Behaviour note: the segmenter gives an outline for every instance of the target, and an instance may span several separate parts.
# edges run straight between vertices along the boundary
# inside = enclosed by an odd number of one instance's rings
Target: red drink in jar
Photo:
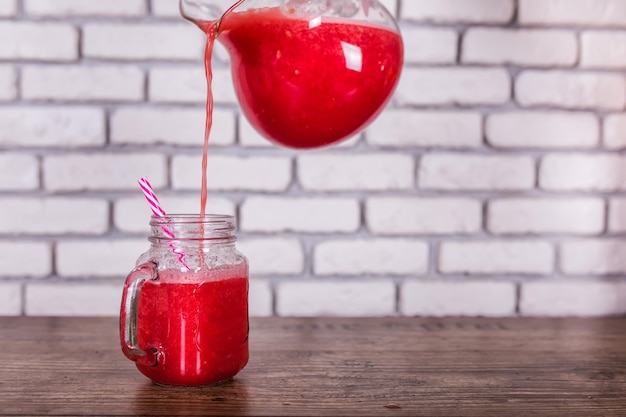
[[[149,378],[156,382],[167,385],[201,385],[212,384],[227,380],[243,369],[248,360],[248,280],[245,271],[235,270],[214,271],[207,275],[170,270],[160,272],[158,280],[146,282],[143,286],[138,309],[138,319],[141,326],[138,330],[138,345],[144,349],[155,348],[162,353],[162,359],[157,361],[156,366],[137,364],[138,369]]]
[[[135,363],[140,372],[158,384],[182,386],[211,385],[228,380],[244,368],[248,360],[248,264],[246,258],[235,249],[234,220],[231,216],[178,216],[152,217],[152,247],[138,259],[139,266],[127,276],[121,307],[120,334],[123,353]]]

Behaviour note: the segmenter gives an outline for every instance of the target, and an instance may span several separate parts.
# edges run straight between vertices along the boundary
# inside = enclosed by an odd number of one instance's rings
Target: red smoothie
[[[210,272],[208,277],[198,273],[192,273],[169,270],[159,272],[159,279],[145,282],[142,287],[138,308],[138,324],[137,335],[139,347],[145,350],[156,348],[158,352],[158,364],[153,367],[137,363],[138,370],[157,383],[168,385],[190,386],[212,384],[230,379],[244,367],[248,360],[248,284],[246,271],[234,271],[230,269],[222,275],[220,270]]]
[[[264,8],[240,12],[227,13],[220,23],[218,37],[230,53],[235,88],[244,113],[253,126],[269,139],[283,146],[302,149],[326,146],[356,133],[376,117],[390,98],[399,78],[403,59],[403,45],[399,34],[380,26],[346,20],[323,18],[310,21],[283,13],[279,8]]]

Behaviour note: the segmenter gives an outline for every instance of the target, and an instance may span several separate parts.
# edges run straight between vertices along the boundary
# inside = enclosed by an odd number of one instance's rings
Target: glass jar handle
[[[154,366],[158,365],[158,351],[152,348],[145,350],[141,349],[138,344],[137,330],[138,326],[138,313],[140,290],[146,280],[155,280],[158,278],[156,266],[155,262],[148,262],[138,266],[127,276],[122,297],[120,317],[120,338],[124,355],[129,359],[143,365]]]

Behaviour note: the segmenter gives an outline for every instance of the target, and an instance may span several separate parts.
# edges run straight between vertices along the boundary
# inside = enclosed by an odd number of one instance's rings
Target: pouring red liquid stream
[[[205,126],[204,140],[202,160],[201,200],[200,218],[204,218],[206,213],[207,191],[207,184],[208,150],[210,133],[212,126],[213,101],[212,86],[212,69],[211,60],[217,25],[216,21],[206,27],[206,31],[207,41],[205,49],[205,73],[207,81],[206,119]]]
[[[221,21],[213,21],[211,22],[196,22],[205,33],[207,38],[204,60],[205,68],[205,74],[207,83],[206,118],[202,162],[201,199],[200,217],[203,218],[206,212],[207,192],[207,184],[208,150],[210,133],[212,126],[212,117],[214,102],[212,91],[212,54],[215,40],[218,34],[218,26]],[[222,17],[224,17],[228,15],[245,0],[239,0],[229,8]]]

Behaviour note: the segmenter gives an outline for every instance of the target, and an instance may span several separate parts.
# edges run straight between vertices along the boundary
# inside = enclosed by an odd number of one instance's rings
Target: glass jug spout
[[[182,17],[197,25],[202,26],[202,22],[210,22],[219,20],[223,15],[235,2],[234,0],[179,0],[179,9]]]

